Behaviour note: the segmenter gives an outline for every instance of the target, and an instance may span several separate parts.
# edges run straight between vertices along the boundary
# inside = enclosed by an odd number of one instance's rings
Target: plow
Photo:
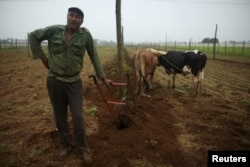
[[[129,74],[127,74],[127,83],[123,83],[115,82],[111,85],[115,86],[119,86],[125,89],[126,91],[125,95],[122,98],[118,99],[114,99],[108,98],[102,87],[101,87],[96,78],[94,75],[90,75],[89,78],[92,78],[94,83],[100,94],[102,99],[106,105],[118,129],[124,129],[129,127],[133,122],[133,121],[128,115],[128,110],[134,109],[135,103],[133,99],[134,98],[129,97]],[[124,107],[126,108],[125,111],[122,111],[121,108]],[[131,106],[132,104],[132,108]]]

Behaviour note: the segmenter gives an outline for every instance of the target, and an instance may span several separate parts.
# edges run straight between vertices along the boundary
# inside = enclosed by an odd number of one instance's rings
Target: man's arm
[[[103,82],[103,84],[109,87],[112,87],[113,83],[113,81],[109,79],[106,78],[105,75],[103,68],[100,61],[99,56],[97,52],[96,48],[94,44],[93,39],[90,33],[88,31],[89,35],[89,39],[88,42],[86,46],[87,51],[89,55],[95,70],[98,78]]]
[[[99,78],[97,79],[101,79],[105,78],[105,74],[99,58],[99,56],[96,49],[93,39],[89,31],[87,30],[86,29],[86,33],[88,33],[88,41],[86,45],[86,49],[93,65],[97,76]]]
[[[40,57],[40,58],[44,66],[48,69],[49,69],[48,60],[49,59],[45,56],[44,56]]]
[[[48,60],[48,59],[45,54],[42,48],[41,43],[43,40],[47,40],[52,35],[53,31],[54,30],[50,27],[47,27],[43,29],[38,29],[30,33],[29,38],[30,46],[33,56],[34,59],[40,59],[46,68],[49,69]]]
[[[29,40],[30,46],[33,56],[34,59],[37,59],[42,57],[45,56],[45,55],[42,49],[41,45],[42,39],[40,39],[39,35],[40,35],[42,30],[38,29],[40,30],[36,30],[30,33],[29,36]]]

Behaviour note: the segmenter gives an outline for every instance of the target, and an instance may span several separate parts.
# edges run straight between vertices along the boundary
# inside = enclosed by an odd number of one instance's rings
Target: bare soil
[[[90,62],[87,57],[81,76],[84,88],[84,112],[87,128],[87,138],[89,147],[93,154],[94,162],[92,166],[98,167],[102,166],[119,167],[146,167],[157,166],[162,167],[207,166],[207,150],[250,150],[250,64],[213,60],[209,59],[206,66],[203,84],[203,92],[194,97],[192,95],[192,88],[191,75],[187,76],[178,75],[176,81],[176,89],[167,89],[167,78],[162,67],[157,68],[154,80],[154,87],[148,93],[153,97],[149,98],[137,97],[133,102],[135,82],[134,73],[130,74],[128,93],[127,106],[114,107],[114,115],[111,114],[92,80],[87,77],[94,72]],[[0,53],[0,163],[1,167],[45,166],[50,167],[73,166],[85,166],[75,149],[68,158],[62,160],[59,156],[60,146],[54,122],[53,113],[47,93],[46,84],[46,75],[47,71],[39,60],[33,60],[24,53]],[[126,114],[131,120],[128,128],[119,129],[115,123],[116,114]],[[108,78],[118,81],[116,64],[110,62],[103,64]],[[112,88],[107,88],[101,85],[108,98],[117,98],[120,90],[118,87]],[[69,113],[69,125],[72,133],[72,121]],[[131,66],[131,61],[128,57],[127,62]],[[124,76],[122,81],[126,83],[126,76]],[[71,143],[74,144],[73,134]]]

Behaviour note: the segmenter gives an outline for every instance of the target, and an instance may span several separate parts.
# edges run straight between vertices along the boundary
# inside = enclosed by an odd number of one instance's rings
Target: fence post
[[[216,42],[217,36],[217,25],[216,23],[215,35],[214,42],[213,46],[214,44],[213,49],[213,58],[215,61],[215,54],[216,48],[216,44],[217,40]]]
[[[226,56],[227,45],[227,41],[225,41],[225,54]]]
[[[245,42],[244,40],[243,42],[242,53],[242,57],[244,54]]]
[[[17,44],[18,46],[17,40],[16,38],[15,42],[16,54],[18,51],[18,47]]]
[[[188,50],[192,49],[191,48],[191,38],[189,41],[189,46]]]
[[[28,57],[30,56],[29,47],[30,49],[29,37],[29,33],[27,33],[27,45]]]
[[[220,49],[220,43],[218,41],[217,50],[218,55],[220,52],[219,53]]]
[[[233,41],[233,57],[235,54],[235,43],[237,42]]]
[[[166,46],[165,50],[167,51],[168,46],[167,39],[167,33],[166,36]]]

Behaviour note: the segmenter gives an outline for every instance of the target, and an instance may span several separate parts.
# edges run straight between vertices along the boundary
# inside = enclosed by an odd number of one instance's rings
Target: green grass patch
[[[242,56],[246,56],[250,57],[250,47],[246,47],[238,46],[232,47],[234,46],[221,46],[217,45],[215,49],[215,54],[230,56],[238,56],[238,57]],[[212,54],[214,53],[214,49],[212,44],[208,45],[192,46],[168,46],[168,50],[187,50],[197,49],[208,54]]]
[[[98,112],[98,108],[96,106],[92,106],[92,107],[86,110],[85,113],[88,115],[94,115]]]
[[[217,45],[216,48],[215,55],[215,59],[232,60],[238,62],[242,62],[249,63],[250,61],[250,48],[248,45],[243,48],[243,46],[237,46],[239,45],[233,46]],[[159,46],[151,46],[147,45],[143,46],[125,46],[128,52],[128,55],[131,59],[133,53],[136,49],[137,48],[146,48],[150,47],[161,50],[179,50],[184,51],[186,50],[197,49],[207,54],[209,58],[213,58],[213,53],[214,53],[212,44],[202,44],[196,45],[194,44],[190,46],[186,44],[187,45],[180,45],[176,44],[178,45]],[[101,60],[102,64],[105,64],[111,61],[116,61],[114,62],[118,64],[116,56],[117,56],[117,50],[116,46],[97,46],[97,51]],[[28,51],[27,47],[19,47],[17,48],[1,48],[0,50],[0,54],[4,55],[13,53],[14,54],[28,55],[32,56],[31,52],[29,51]],[[126,73],[130,73],[134,70],[125,62],[124,58],[124,54],[122,58],[123,72]],[[112,74],[116,74],[118,71],[117,67],[113,67],[109,69]],[[47,53],[47,47],[43,45],[43,49],[45,53],[46,55]]]

